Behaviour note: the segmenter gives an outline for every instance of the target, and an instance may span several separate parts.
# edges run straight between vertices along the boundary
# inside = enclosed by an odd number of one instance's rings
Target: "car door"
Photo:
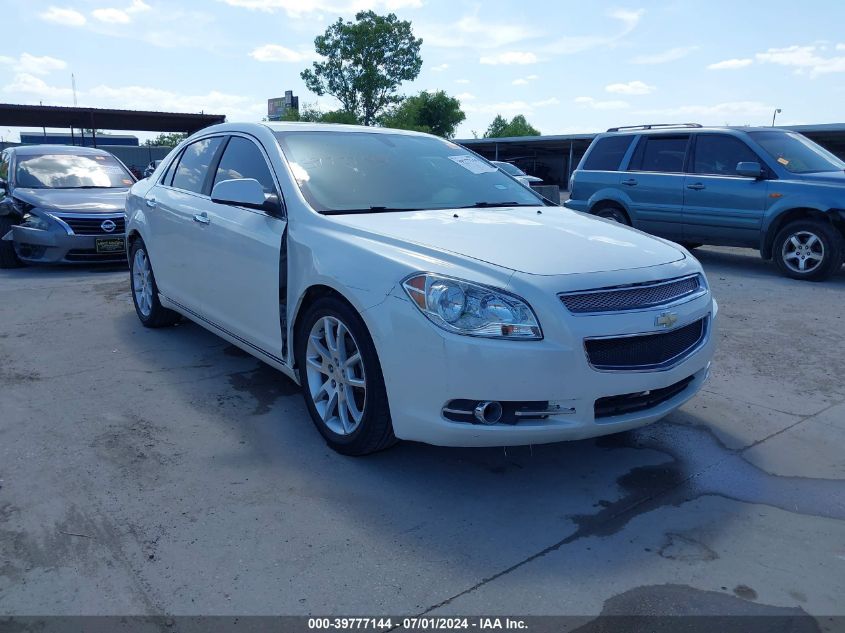
[[[146,241],[159,291],[168,298],[192,310],[198,309],[202,303],[202,297],[198,291],[197,279],[202,276],[203,272],[197,260],[197,252],[204,247],[201,237],[201,224],[195,219],[207,213],[212,175],[210,168],[222,150],[225,137],[218,135],[197,140],[186,146],[170,166],[160,181],[147,192],[144,202],[146,206],[145,216],[148,226],[149,237]]]
[[[768,183],[764,178],[745,177],[738,175],[736,169],[739,162],[756,162],[762,166],[766,165],[742,139],[732,135],[702,132],[696,135],[693,145],[689,173],[685,178],[683,239],[688,242],[742,246],[759,246],[761,224],[766,202]]]
[[[629,198],[632,223],[637,228],[669,239],[680,240],[682,235],[682,219],[684,191],[684,167],[690,138],[690,134],[655,134],[641,136],[620,182],[624,194]]]
[[[199,273],[193,281],[197,293],[201,300],[197,309],[202,317],[237,338],[281,360],[283,345],[280,306],[280,278],[281,252],[286,225],[284,214],[215,202],[210,199],[203,201],[202,221],[193,223],[198,242],[191,253]],[[261,184],[266,196],[281,200],[280,189],[265,150],[256,139],[246,135],[232,135],[228,139],[215,167],[209,190],[219,181],[251,177]]]

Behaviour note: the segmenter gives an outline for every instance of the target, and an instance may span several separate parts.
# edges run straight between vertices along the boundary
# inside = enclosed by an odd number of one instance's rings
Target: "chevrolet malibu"
[[[147,327],[163,327],[185,316],[300,383],[313,424],[334,450],[356,456],[384,449],[401,439],[453,446],[506,446],[580,439],[627,430],[661,419],[694,395],[707,378],[713,353],[717,309],[698,261],[678,245],[608,221],[553,206],[476,155],[449,141],[421,133],[350,126],[293,124],[223,124],[200,131],[172,151],[153,177],[134,184],[127,198],[127,241],[132,295],[139,320]]]

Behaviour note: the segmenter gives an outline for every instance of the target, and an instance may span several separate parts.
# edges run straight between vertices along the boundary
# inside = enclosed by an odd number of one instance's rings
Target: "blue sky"
[[[532,2],[457,0],[219,0],[180,2],[172,0],[32,0],[5,2],[3,47],[0,51],[0,102],[72,105],[71,72],[76,76],[78,104],[88,106],[224,113],[232,120],[258,120],[266,114],[266,100],[292,88],[302,103],[336,104],[307,92],[298,74],[313,60],[313,39],[338,17],[351,18],[356,10],[392,11],[411,21],[416,35],[423,38],[423,70],[416,81],[402,86],[404,93],[442,89],[460,98],[468,119],[459,129],[459,138],[483,132],[495,115],[523,114],[545,134],[598,131],[614,125],[661,121],[694,121],[713,124],[770,124],[774,107],[783,108],[778,124],[843,122],[845,93],[845,2],[756,2],[675,0],[666,2]],[[18,131],[0,127],[0,137],[15,140]]]

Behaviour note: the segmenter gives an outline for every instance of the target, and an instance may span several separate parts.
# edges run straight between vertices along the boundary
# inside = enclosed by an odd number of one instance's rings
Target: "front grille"
[[[579,292],[560,294],[560,300],[570,312],[577,314],[632,310],[658,307],[695,294],[704,289],[701,275],[696,275],[655,283],[641,284]]]
[[[695,349],[706,334],[706,319],[702,319],[673,331],[642,335],[584,340],[590,364],[597,369],[606,370],[636,370],[661,368],[683,358]]]
[[[125,231],[125,220],[124,216],[105,216],[96,218],[63,216],[59,215],[58,217],[70,227],[75,235],[122,235]],[[116,226],[114,230],[110,232],[103,230],[101,225],[107,219],[113,221]]]
[[[600,419],[649,409],[669,400],[684,391],[695,376],[690,376],[668,387],[647,391],[600,398],[594,403],[594,418]]]
[[[73,249],[66,253],[65,258],[67,261],[78,262],[89,262],[93,263],[102,262],[118,262],[126,260],[126,253],[123,251],[100,253],[93,249]]]

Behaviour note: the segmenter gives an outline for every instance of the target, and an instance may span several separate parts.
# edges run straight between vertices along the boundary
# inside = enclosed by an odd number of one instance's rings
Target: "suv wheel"
[[[308,308],[302,319],[296,340],[296,358],[307,408],[315,425],[329,446],[339,453],[356,456],[364,455],[388,448],[396,442],[391,422],[385,386],[377,353],[365,325],[355,310],[337,298],[327,297],[317,301]]]
[[[163,307],[159,301],[158,292],[149,257],[143,240],[139,238],[132,244],[129,257],[130,269],[130,282],[133,301],[138,318],[145,327],[154,328],[164,327],[172,325],[179,321],[181,317],[178,313]]]
[[[614,221],[621,224],[630,226],[631,224],[625,212],[614,206],[606,206],[596,210],[593,214],[599,217]]]
[[[780,271],[790,278],[817,281],[825,279],[841,267],[843,260],[843,236],[831,225],[822,221],[810,219],[802,219],[790,223],[781,229],[776,236],[773,245],[773,256]]]
[[[0,268],[13,268],[20,267],[22,263],[17,256],[15,251],[13,242],[0,240]],[[17,223],[11,216],[0,216],[0,238],[6,235]]]

